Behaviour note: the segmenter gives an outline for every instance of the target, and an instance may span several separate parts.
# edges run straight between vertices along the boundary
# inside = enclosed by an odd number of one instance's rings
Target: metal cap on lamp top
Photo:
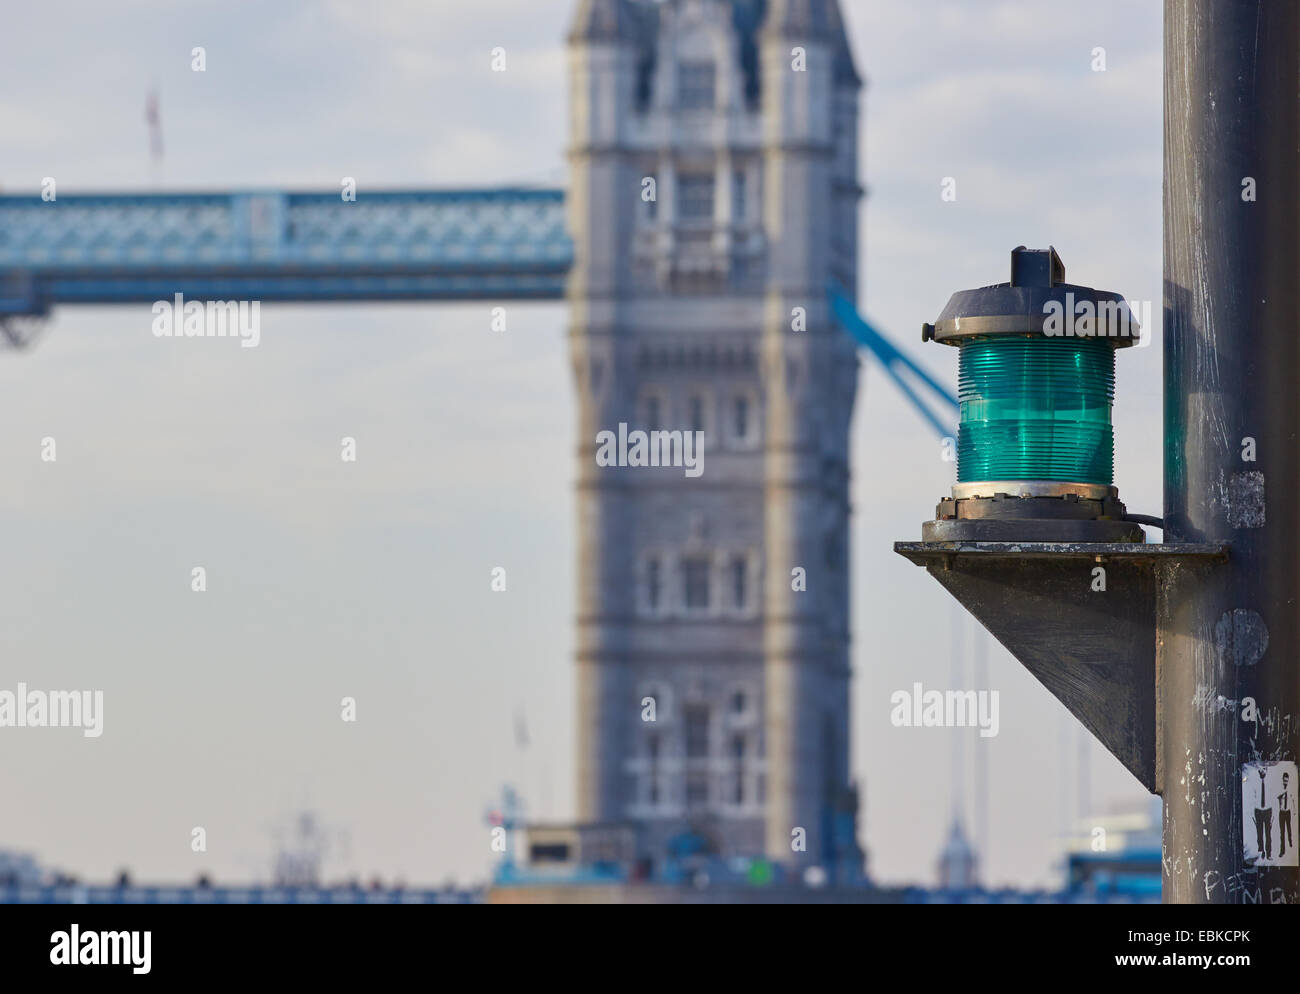
[[[1113,484],[1112,411],[1115,349],[1134,345],[1141,331],[1122,295],[1064,282],[1065,268],[1054,248],[1032,250],[1021,246],[1012,251],[1010,282],[955,293],[935,323],[923,325],[921,337],[960,349],[958,381],[960,416],[957,444],[957,481],[950,498],[941,499],[934,520],[923,525],[924,541],[1143,542],[1141,525],[1130,520]]]

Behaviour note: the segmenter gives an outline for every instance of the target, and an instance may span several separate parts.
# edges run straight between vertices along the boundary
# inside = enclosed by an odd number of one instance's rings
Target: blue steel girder
[[[891,379],[917,412],[941,438],[955,437],[957,430],[943,420],[943,415],[935,413],[903,375],[908,372],[932,392],[940,403],[953,413],[959,412],[959,399],[946,387],[899,349],[881,332],[863,318],[854,304],[838,286],[829,287],[828,298],[833,315],[858,344],[875,356]]]
[[[0,195],[0,315],[40,314],[57,305],[150,302],[182,294],[188,299],[238,299],[272,301],[560,299],[574,251],[565,227],[563,190],[505,188],[469,190],[360,191],[355,200],[344,201],[340,193],[261,192],[60,195],[50,202],[33,195]]]

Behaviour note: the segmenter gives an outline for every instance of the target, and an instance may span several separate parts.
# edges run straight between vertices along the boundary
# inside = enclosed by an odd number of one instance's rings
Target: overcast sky
[[[522,787],[533,817],[573,816],[573,402],[561,305],[511,306],[507,334],[490,334],[484,305],[263,306],[261,347],[153,338],[148,306],[60,310],[28,354],[1,354],[4,567],[0,572],[0,687],[102,688],[106,715],[101,739],[53,729],[0,732],[1,844],[94,880],[128,867],[142,880],[266,878],[275,826],[306,805],[343,836],[327,872],[426,883],[483,879],[493,859],[483,816],[508,779]],[[565,32],[574,0],[384,0],[374,3],[88,2],[11,5],[0,41],[0,188],[33,194],[52,175],[60,191],[277,187],[336,189],[344,175],[366,187],[565,182]],[[862,309],[912,355],[951,382],[954,353],[918,340],[953,291],[1006,279],[1010,248],[1057,246],[1071,279],[1160,305],[1161,33],[1156,1],[843,0],[865,89]],[[954,737],[987,753],[990,782],[987,881],[1037,886],[1058,881],[1053,838],[1079,804],[1076,722],[998,646],[990,654],[990,685],[1001,692],[1001,734],[891,727],[889,695],[914,683],[949,688],[955,624],[969,646],[974,630],[935,581],[890,551],[893,540],[914,539],[953,479],[936,438],[874,365],[867,364],[854,427],[854,770],[864,789],[863,837],[877,879],[930,882],[952,807],[950,760]],[[1116,482],[1132,511],[1160,514],[1160,347],[1119,355]],[[1089,745],[1092,809],[1143,802],[1144,791],[1102,748]],[[143,105],[151,85],[158,90],[166,154],[161,169],[151,166]],[[524,711],[532,745],[521,755],[512,732],[514,713]],[[489,592],[488,571],[508,567],[508,593]],[[340,437],[358,439],[357,464],[339,461]],[[207,568],[208,593],[190,593],[192,566]],[[57,464],[39,461],[42,437],[57,438]],[[340,721],[341,697],[358,699],[357,723]],[[207,829],[208,852],[190,852],[192,827]],[[490,72],[490,51],[506,47],[508,72]],[[206,48],[207,72],[191,72],[191,48]],[[940,201],[942,178],[956,178],[957,202]],[[1095,48],[1105,48],[1106,71],[1092,71]]]

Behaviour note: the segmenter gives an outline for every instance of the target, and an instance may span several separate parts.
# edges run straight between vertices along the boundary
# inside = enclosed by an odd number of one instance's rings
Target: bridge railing
[[[189,298],[266,300],[559,298],[574,254],[565,226],[563,190],[509,188],[501,189],[360,192],[353,201],[337,193],[264,192],[61,195],[47,202],[38,195],[0,195],[0,314],[36,314],[58,304],[151,301],[181,293]]]

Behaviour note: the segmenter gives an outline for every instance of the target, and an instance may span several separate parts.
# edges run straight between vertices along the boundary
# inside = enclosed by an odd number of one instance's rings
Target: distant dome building
[[[962,891],[977,888],[977,856],[965,835],[959,819],[954,818],[948,838],[940,854],[938,862],[938,885],[941,890],[950,891]]]

